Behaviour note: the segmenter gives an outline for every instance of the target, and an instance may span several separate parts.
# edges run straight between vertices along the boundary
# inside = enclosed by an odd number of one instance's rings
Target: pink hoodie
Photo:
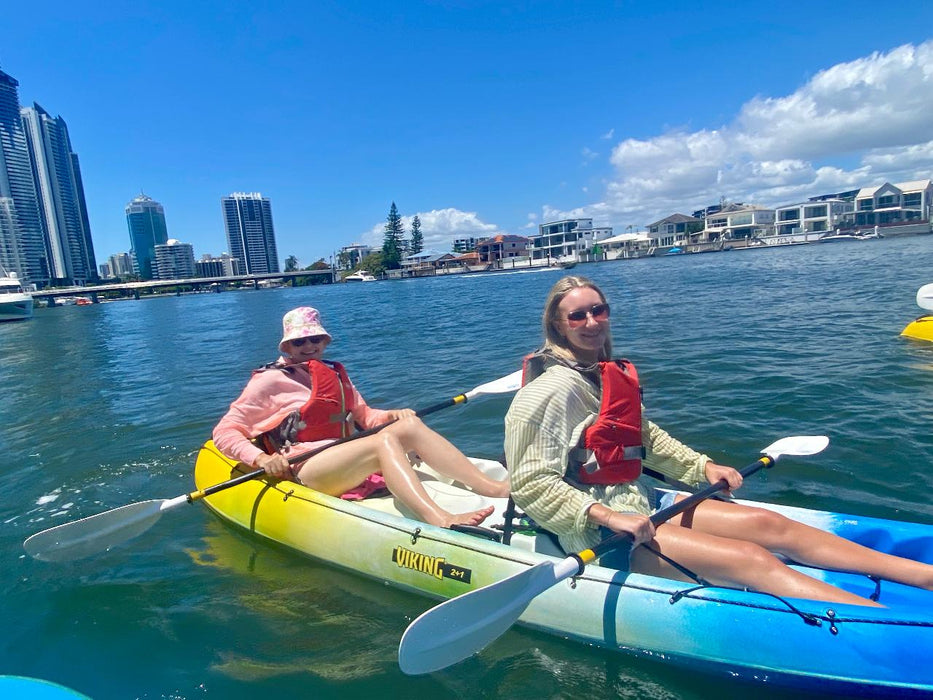
[[[305,364],[296,364],[293,372],[270,370],[259,372],[253,375],[241,394],[233,403],[213,431],[213,440],[218,449],[229,458],[251,465],[263,450],[252,443],[251,439],[279,425],[290,413],[303,407],[311,397],[311,386],[310,375]],[[390,417],[387,411],[369,407],[354,386],[356,405],[352,413],[354,421],[365,429],[375,427],[389,421]],[[284,454],[304,452],[326,444],[332,440],[324,440],[308,443],[296,443]]]

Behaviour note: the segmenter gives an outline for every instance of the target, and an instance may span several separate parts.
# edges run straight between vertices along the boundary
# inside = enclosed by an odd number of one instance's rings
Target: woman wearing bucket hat
[[[446,528],[454,524],[477,525],[490,515],[492,508],[457,514],[442,509],[427,495],[407,456],[412,451],[446,475],[467,485],[479,494],[496,497],[508,496],[508,481],[495,481],[478,470],[454,445],[425,425],[411,409],[381,410],[369,407],[350,381],[342,365],[323,360],[323,352],[332,339],[322,325],[319,312],[311,307],[299,307],[284,314],[280,360],[254,372],[247,386],[212,432],[215,444],[226,456],[262,469],[278,478],[296,478],[302,483],[321,492],[350,499],[362,498],[385,486],[423,521]],[[286,455],[309,451],[350,434],[353,425],[367,429],[394,421],[380,432],[327,449],[292,468]]]

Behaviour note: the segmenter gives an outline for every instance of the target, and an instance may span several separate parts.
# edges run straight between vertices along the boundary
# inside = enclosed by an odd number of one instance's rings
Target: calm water
[[[0,451],[7,463],[0,478],[2,531],[0,673],[36,676],[63,683],[96,698],[374,697],[413,694],[497,698],[697,698],[749,692],[733,684],[523,631],[513,631],[482,655],[431,678],[406,678],[396,667],[397,640],[408,623],[428,602],[258,542],[224,527],[200,505],[172,511],[146,534],[106,555],[60,566],[25,557],[20,543],[35,531],[135,501],[173,497],[191,490],[194,454],[256,365],[274,358],[282,313],[298,305],[317,305],[334,340],[329,356],[342,360],[371,405],[425,406],[511,372],[539,340],[538,314],[557,272],[536,273],[198,295],[37,310],[33,321],[0,325]],[[829,451],[805,461],[784,460],[775,470],[749,479],[742,496],[876,516],[933,522],[933,345],[899,338],[900,329],[921,312],[913,300],[919,286],[932,281],[933,236],[609,263],[576,268],[601,284],[613,303],[615,348],[637,362],[646,387],[646,402],[655,421],[713,458],[739,467],[753,460],[760,449],[783,435],[825,433],[833,438]],[[480,456],[498,456],[507,397],[485,397],[429,419],[465,451]],[[757,689],[758,697],[791,697]]]

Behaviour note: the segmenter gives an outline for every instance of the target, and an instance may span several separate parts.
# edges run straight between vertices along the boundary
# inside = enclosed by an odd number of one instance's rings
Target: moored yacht
[[[33,299],[31,295],[23,286],[15,272],[8,272],[0,265],[0,321],[21,320],[31,318],[33,314]]]
[[[377,278],[369,272],[365,270],[358,270],[358,271],[344,278],[344,282],[366,282],[377,281]]]

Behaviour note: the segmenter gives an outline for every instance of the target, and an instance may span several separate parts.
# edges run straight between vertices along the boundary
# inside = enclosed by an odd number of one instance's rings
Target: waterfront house
[[[775,235],[779,237],[791,238],[791,242],[806,242],[815,240],[822,234],[845,226],[846,215],[854,211],[854,202],[841,199],[823,199],[816,201],[810,201],[777,207],[775,211]],[[804,234],[817,234],[814,236],[808,236]]]
[[[655,244],[646,231],[621,234],[600,240],[595,246],[595,260],[612,260],[642,257],[648,254],[649,249]]]
[[[774,231],[775,210],[754,205],[731,204],[723,207],[720,211],[707,216],[703,230],[691,236],[691,241],[698,243],[720,241],[749,239],[773,235]]]
[[[886,182],[880,186],[861,188],[855,198],[855,206],[853,221],[854,227],[894,226],[908,224],[926,224],[928,233],[933,209],[933,185],[929,179],[893,184]]]
[[[678,213],[675,213],[659,221],[649,224],[647,235],[650,240],[650,247],[684,246],[688,244],[690,235],[702,231],[705,223],[702,219]]]
[[[401,262],[403,276],[430,276],[435,275],[437,271],[456,263],[456,256],[452,253],[433,250],[423,250],[423,251],[406,256]]]
[[[490,263],[498,266],[505,259],[528,256],[529,238],[512,234],[498,234],[481,241],[476,248],[480,263]]]
[[[595,256],[593,252],[594,246],[598,241],[612,236],[612,226],[594,227],[592,219],[586,219],[569,219],[544,223],[539,225],[539,234],[531,238],[531,254],[533,260],[545,260],[551,262],[577,262],[594,260]]]

